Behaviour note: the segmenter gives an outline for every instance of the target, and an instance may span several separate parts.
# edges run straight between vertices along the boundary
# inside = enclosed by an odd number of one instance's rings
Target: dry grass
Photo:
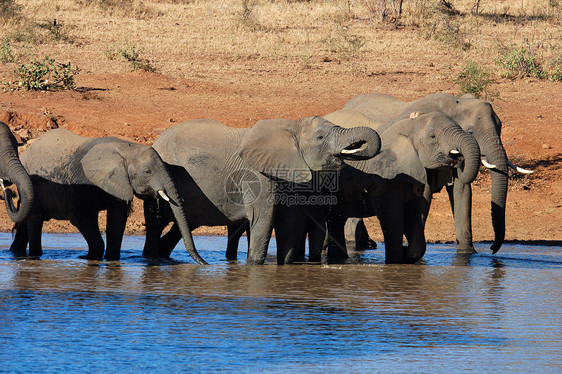
[[[250,0],[216,1],[162,0],[157,1],[119,0],[100,0],[86,2],[82,0],[28,0],[15,2],[23,7],[22,18],[5,22],[1,29],[3,36],[10,37],[16,59],[41,58],[45,55],[56,56],[59,61],[71,61],[86,72],[103,73],[130,71],[130,65],[125,61],[107,59],[106,51],[117,46],[135,45],[144,52],[141,57],[151,62],[159,72],[181,77],[216,79],[228,79],[229,74],[244,74],[248,59],[263,61],[263,71],[253,73],[288,75],[308,69],[322,69],[326,74],[351,71],[360,75],[383,74],[398,72],[426,73],[429,66],[435,68],[435,79],[454,80],[468,58],[496,76],[501,76],[494,62],[503,47],[513,44],[532,46],[547,68],[562,59],[561,6],[554,0],[527,1],[521,0],[508,0],[500,2],[481,1],[478,15],[472,14],[475,1],[451,0],[456,12],[445,12],[437,7],[434,0],[404,0],[402,16],[397,24],[381,23],[373,13],[375,0],[351,1],[266,1]],[[60,27],[53,30],[48,26],[56,19]],[[459,62],[443,64],[445,60]]]

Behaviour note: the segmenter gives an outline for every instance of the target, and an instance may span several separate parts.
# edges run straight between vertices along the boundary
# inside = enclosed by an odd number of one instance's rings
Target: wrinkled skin
[[[0,122],[0,179],[4,187],[15,185],[18,191],[18,203],[14,205],[13,197],[13,193],[11,189],[5,189],[4,194],[5,203],[8,215],[13,222],[17,223],[24,221],[29,215],[33,207],[34,199],[34,190],[29,175],[21,163],[19,158],[17,149],[18,145],[16,140],[6,123]]]
[[[281,186],[308,184],[317,172],[337,170],[342,167],[344,159],[351,158],[360,159],[372,157],[380,145],[377,133],[370,129],[342,129],[319,117],[312,117],[299,120],[263,120],[248,129],[234,129],[213,120],[191,120],[165,130],[154,143],[154,147],[169,166],[183,200],[189,203],[188,219],[192,228],[204,225],[210,226],[225,225],[229,228],[227,259],[236,259],[239,236],[245,231],[249,232],[248,264],[264,264],[274,223],[277,203],[287,191]],[[178,235],[175,225],[161,238],[162,231],[172,219],[165,209],[160,209],[156,200],[145,200],[145,214],[147,233],[144,255],[150,257],[168,257],[176,244]],[[286,263],[284,254],[279,254],[279,263]],[[287,244],[287,249],[281,249],[280,253],[287,253],[291,244]],[[279,226],[279,230],[287,232],[288,228]],[[286,238],[285,234],[278,235],[278,240]]]
[[[181,228],[187,250],[197,262],[206,263],[196,252],[190,230],[182,207],[178,205],[180,199],[175,186],[165,165],[153,148],[121,140],[113,137],[93,138],[82,137],[64,129],[57,129],[48,132],[36,140],[22,155],[22,162],[31,176],[36,192],[36,201],[31,215],[19,225],[11,249],[17,256],[25,255],[28,242],[30,256],[38,256],[42,255],[41,236],[43,222],[52,218],[60,220],[68,220],[81,232],[88,244],[87,259],[100,260],[104,257],[104,244],[98,225],[98,213],[103,210],[107,210],[107,248],[105,252],[105,260],[116,260],[120,259],[120,249],[130,204],[134,196],[141,198],[154,197],[161,191],[171,200],[172,209],[178,221],[182,222]]]
[[[390,121],[406,118],[413,112],[428,112],[439,111],[449,116],[457,122],[462,128],[476,139],[479,145],[482,159],[496,168],[490,169],[492,181],[491,204],[491,212],[495,238],[491,248],[494,254],[501,248],[505,235],[505,207],[507,194],[508,174],[508,161],[505,150],[501,142],[501,122],[490,104],[471,95],[466,95],[461,98],[445,93],[437,93],[415,101],[405,102],[385,94],[373,93],[356,96],[345,105],[344,109],[359,112],[376,121],[386,123]],[[454,216],[457,242],[457,251],[463,253],[475,253],[472,238],[471,209],[472,193],[470,184],[464,183],[454,176],[452,184],[446,176],[441,173],[433,174],[430,178],[440,182],[433,183],[432,190],[425,193],[429,199],[431,192],[436,192],[446,186]]]
[[[361,199],[346,199],[333,210],[329,218],[328,232],[332,239],[328,248],[328,256],[332,250],[340,252],[343,257],[345,248],[344,229],[345,220],[350,217],[378,216],[385,239],[386,261],[390,263],[409,263],[419,261],[425,252],[424,224],[426,215],[429,208],[426,192],[430,191],[432,181],[428,179],[428,172],[440,171],[456,172],[462,180],[469,183],[475,179],[478,169],[480,153],[476,141],[462,130],[451,118],[438,112],[422,114],[415,117],[393,122],[391,126],[385,126],[360,113],[343,110],[324,116],[334,123],[344,126],[348,123],[370,126],[379,131],[382,143],[381,154],[368,161],[348,162],[351,169],[343,184],[358,183],[365,197]],[[407,239],[407,246],[402,246],[403,236]]]

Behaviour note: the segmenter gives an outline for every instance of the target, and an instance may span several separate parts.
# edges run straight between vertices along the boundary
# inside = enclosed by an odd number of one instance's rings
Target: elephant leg
[[[249,218],[250,237],[247,263],[250,265],[256,265],[263,264],[267,256],[268,248],[273,228],[274,210],[274,206],[270,206],[266,209],[262,208],[261,215],[257,216],[250,213]],[[261,207],[255,207],[253,210],[250,206],[250,211],[259,209]]]
[[[342,217],[338,216],[330,216],[327,221],[328,230],[329,238],[327,249],[327,255],[329,261],[340,261],[349,258],[346,246],[344,228],[346,219]]]
[[[24,221],[16,225],[16,232],[13,243],[11,244],[10,249],[14,254],[14,255],[19,257],[26,256],[26,249],[29,241],[27,223]]]
[[[42,238],[43,219],[36,217],[31,217],[26,221],[27,231],[27,235],[29,242],[29,256],[40,256],[43,254],[41,236]]]
[[[402,205],[394,206],[391,204],[384,204],[384,205],[378,217],[384,237],[385,247],[385,263],[404,263],[403,239],[404,227],[404,209]]]
[[[119,204],[115,207],[107,210],[107,217],[106,230],[107,244],[104,259],[111,261],[116,261],[120,259],[120,252],[123,236],[125,230],[128,212],[128,204]]]
[[[319,222],[315,222],[311,224],[308,230],[309,250],[309,262],[320,262],[322,253],[325,244],[327,233],[328,235],[325,218],[322,222],[322,225],[319,225]]]
[[[349,218],[345,224],[345,234],[346,242],[351,242],[355,250],[372,249],[378,248],[375,242],[370,238],[364,222],[363,218]]]
[[[182,238],[181,232],[176,222],[174,222],[172,226],[168,232],[163,236],[160,239],[158,247],[158,258],[169,258],[173,250],[177,245]],[[191,228],[195,229],[196,227]]]
[[[294,262],[296,257],[300,256],[304,259],[305,244],[306,238],[306,217],[298,206],[278,206],[275,218],[275,228],[277,248],[277,265],[290,264]]]
[[[457,252],[470,254],[476,252],[473,245],[471,217],[472,197],[471,185],[460,182],[458,179],[455,179],[453,186],[447,186],[447,190],[453,213],[455,224],[456,232]]]
[[[408,244],[404,249],[404,261],[407,263],[413,263],[419,261],[425,253],[426,249],[426,244],[424,230],[424,220],[421,211],[423,207],[419,205],[425,204],[424,199],[412,198],[406,205],[406,212],[404,216],[404,233]]]
[[[88,245],[88,254],[80,257],[90,260],[102,260],[103,258],[105,245],[98,225],[98,216],[97,212],[89,212],[85,213],[79,213],[70,219],[70,222],[78,229],[85,239]]]
[[[156,199],[152,198],[146,198],[143,205],[146,229],[145,240],[143,251],[143,256],[149,258],[158,258],[159,246],[162,232],[169,222],[168,220],[162,218],[162,216],[159,210],[159,205]]]
[[[240,237],[242,236],[244,232],[248,233],[249,229],[248,222],[244,221],[243,223],[233,224],[227,226],[228,234],[226,254],[226,260],[232,261],[237,259],[237,255]]]

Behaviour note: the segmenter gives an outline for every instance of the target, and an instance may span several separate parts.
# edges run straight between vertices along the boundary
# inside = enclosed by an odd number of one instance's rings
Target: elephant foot
[[[78,257],[81,259],[91,260],[96,261],[102,261],[103,259],[103,255],[94,255],[89,253],[86,255],[82,255]]]
[[[457,243],[457,253],[460,254],[473,254],[477,253],[477,252],[472,244],[465,244]]]
[[[119,261],[120,259],[120,254],[108,255],[106,254],[104,257],[105,260],[108,261]]]
[[[32,250],[30,248],[29,252],[29,256],[32,257],[39,257],[43,255],[43,253],[42,249]]]
[[[347,243],[348,247],[354,248],[354,249],[358,251],[363,250],[377,249],[377,243],[370,238],[366,240],[368,241],[360,242],[349,242]]]

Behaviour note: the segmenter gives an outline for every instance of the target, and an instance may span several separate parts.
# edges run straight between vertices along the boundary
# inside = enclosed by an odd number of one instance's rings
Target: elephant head
[[[428,183],[426,169],[437,169],[455,167],[459,178],[464,183],[471,183],[476,177],[478,171],[480,155],[478,145],[475,139],[461,129],[459,125],[449,117],[439,112],[427,113],[415,113],[411,118],[393,121],[381,135],[384,146],[380,156],[375,159],[378,173],[385,178],[390,179],[402,176],[407,176],[424,185]]]
[[[19,223],[25,220],[32,210],[34,199],[34,190],[29,176],[19,159],[17,148],[18,144],[14,136],[6,124],[0,122],[0,158],[2,161],[0,164],[0,181],[5,194],[4,197],[8,215],[12,221]],[[16,185],[19,196],[19,202],[18,206],[14,206],[12,191],[4,188],[12,183]]]
[[[377,154],[381,146],[379,135],[375,130],[366,127],[344,128],[337,126],[323,118],[315,116],[298,120],[262,120],[247,131],[242,140],[240,155],[246,164],[258,171],[272,177],[298,183],[309,182],[312,178],[312,172],[323,170],[340,170],[343,166],[343,160],[361,160],[371,158]]]
[[[417,110],[437,110],[447,114],[457,122],[464,130],[475,138],[479,145],[483,164],[490,170],[492,180],[491,203],[491,212],[495,238],[491,248],[494,254],[500,249],[505,237],[505,212],[508,182],[508,167],[512,167],[523,173],[533,172],[512,165],[509,161],[501,141],[501,122],[490,103],[477,99],[472,95],[466,95],[460,98],[444,93],[438,93],[410,103],[404,111],[401,116],[406,116],[408,111]]]
[[[125,201],[132,201],[134,195],[142,199],[149,197],[155,198],[159,196],[169,202],[181,232],[186,249],[193,259],[199,263],[206,264],[196,250],[191,233],[178,191],[168,170],[157,152],[151,147],[126,141],[111,137],[88,140],[78,148],[71,160],[71,167],[72,183],[95,185],[111,195]]]

